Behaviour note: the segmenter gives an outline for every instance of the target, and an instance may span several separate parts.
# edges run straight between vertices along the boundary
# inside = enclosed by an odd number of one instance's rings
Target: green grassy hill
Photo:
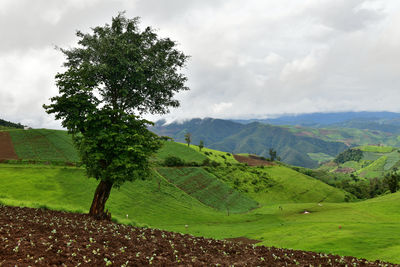
[[[347,159],[343,162],[337,162],[338,164],[329,163],[320,168],[332,172],[344,172],[348,174],[353,174],[365,179],[376,178],[383,178],[385,174],[391,171],[400,166],[400,153],[397,148],[389,146],[384,146],[365,145],[361,146],[355,147],[350,150],[358,150],[362,151],[362,156],[360,159],[356,160]],[[347,151],[343,152],[347,154]]]
[[[107,207],[118,221],[130,224],[145,225],[157,228],[216,238],[245,237],[258,240],[264,245],[317,251],[362,257],[372,260],[379,259],[400,263],[400,257],[398,253],[400,242],[394,233],[400,232],[400,193],[356,203],[319,203],[320,197],[316,192],[321,190],[315,187],[316,198],[311,194],[303,198],[304,202],[299,199],[289,203],[286,199],[282,203],[269,201],[260,193],[261,207],[246,213],[228,215],[204,204],[181,190],[161,177],[155,172],[148,180],[125,183],[119,190],[113,188]],[[87,212],[96,184],[96,180],[84,178],[84,170],[78,168],[37,165],[22,165],[0,164],[0,202],[4,204],[51,208],[72,211]],[[272,167],[276,173],[281,173],[280,167]],[[160,187],[157,182],[161,179]],[[255,197],[251,192],[250,196]]]
[[[222,239],[236,237],[245,237],[261,241],[263,245],[309,250],[362,257],[372,260],[379,259],[400,263],[400,257],[398,253],[400,242],[394,233],[400,232],[400,193],[393,194],[366,201],[352,202],[352,196],[338,189],[329,186],[315,179],[281,165],[258,167],[251,167],[240,164],[229,153],[205,149],[200,152],[196,146],[167,142],[165,147],[152,159],[155,166],[151,176],[144,180],[124,183],[121,188],[112,190],[107,206],[115,220],[124,223],[145,226]],[[97,181],[93,179],[86,179],[84,168],[41,164],[0,164],[0,203],[10,205],[42,207],[70,211],[87,212],[91,203]],[[25,153],[40,161],[46,159],[67,160],[59,155],[65,155],[72,147],[65,132],[46,130],[18,133],[20,138],[14,140],[32,140],[19,143],[21,156],[27,151],[35,151],[24,147],[38,147],[35,153]],[[196,167],[168,168],[159,166],[168,155],[179,156],[187,162],[195,161],[201,163],[205,157],[218,162],[222,165],[215,167]],[[390,158],[389,154],[398,151],[394,150],[386,155],[385,167]],[[52,152],[41,146],[53,146]],[[230,207],[230,213],[225,208],[227,202]]]
[[[78,154],[72,144],[71,136],[65,131],[58,130],[38,129],[32,129],[30,130],[10,130],[9,132],[11,136],[15,151],[19,158],[25,160],[45,161],[68,162],[78,162],[79,160]]]
[[[333,157],[348,147],[345,143],[332,140],[324,140],[319,137],[315,137],[307,135],[296,134],[286,127],[268,125],[256,122],[247,124],[241,124],[226,120],[208,118],[204,119],[194,119],[180,123],[173,123],[165,125],[163,120],[150,129],[160,135],[167,135],[180,142],[184,142],[184,134],[188,132],[192,134],[193,144],[199,144],[200,140],[204,141],[207,147],[222,151],[226,151],[237,154],[240,153],[250,153],[268,157],[269,148],[274,148],[283,161],[292,165],[308,167],[318,167],[318,161],[310,157],[308,153],[324,153],[329,157]]]
[[[214,208],[220,211],[232,213],[236,213],[245,212],[258,207],[258,203],[249,197],[243,194],[217,179],[210,173],[201,168],[196,168],[192,167],[190,168],[157,168],[158,173],[162,175],[167,181],[175,185],[183,191],[206,205]]]

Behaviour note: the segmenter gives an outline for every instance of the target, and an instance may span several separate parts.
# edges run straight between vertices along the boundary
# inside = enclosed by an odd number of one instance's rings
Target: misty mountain
[[[232,120],[240,123],[247,124],[253,122],[257,122],[266,123],[274,125],[294,125],[318,127],[326,127],[330,125],[339,126],[343,127],[347,122],[349,128],[358,128],[351,125],[357,125],[356,121],[357,122],[363,121],[364,122],[363,126],[359,125],[358,127],[370,127],[364,123],[369,122],[390,124],[396,124],[400,126],[400,113],[386,112],[339,112],[335,113],[316,113],[293,115],[288,115],[280,116],[276,118],[266,119]],[[370,129],[368,128],[359,128],[362,129]],[[350,124],[351,121],[355,124]]]
[[[348,146],[341,142],[331,142],[312,137],[296,135],[286,128],[282,127],[264,124],[257,122],[246,124],[226,120],[208,118],[204,119],[194,119],[179,123],[175,122],[170,124],[165,124],[165,121],[159,121],[149,129],[157,134],[169,136],[180,142],[185,142],[184,137],[185,133],[190,132],[192,136],[192,144],[198,144],[200,140],[204,141],[206,147],[233,153],[252,153],[267,157],[270,148],[274,148],[284,162],[294,165],[313,168],[318,166],[318,162],[309,157],[308,153],[323,153],[331,156],[335,156],[339,153],[345,150]]]

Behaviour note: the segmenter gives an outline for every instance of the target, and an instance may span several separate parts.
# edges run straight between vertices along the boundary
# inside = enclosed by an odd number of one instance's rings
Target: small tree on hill
[[[183,85],[187,78],[178,72],[185,64],[187,56],[175,49],[176,43],[167,38],[161,38],[149,27],[139,30],[139,18],[129,19],[122,13],[112,19],[112,24],[93,28],[91,33],[77,32],[78,47],[60,50],[66,55],[65,72],[56,74],[56,82],[60,95],[51,98],[51,105],[43,105],[48,113],[54,113],[56,118],[62,120],[62,124],[72,134],[74,143],[86,168],[87,175],[100,181],[96,189],[89,214],[100,219],[109,217],[104,208],[112,187],[118,187],[126,181],[145,178],[149,173],[148,157],[160,147],[161,143],[158,137],[146,128],[152,122],[142,119],[144,113],[163,114],[168,113],[169,107],[179,107],[179,102],[173,98],[175,92],[189,89]]]
[[[199,145],[199,150],[201,151],[204,146],[204,141],[202,140],[200,140]]]
[[[186,133],[185,136],[185,140],[188,145],[189,146],[190,146],[191,140],[191,134],[190,133]]]
[[[273,161],[275,160],[277,156],[277,152],[272,148],[269,149],[270,160]]]
[[[385,176],[384,180],[386,183],[388,187],[391,192],[392,193],[398,192],[396,191],[399,190],[400,174],[399,174],[395,171],[394,171]]]

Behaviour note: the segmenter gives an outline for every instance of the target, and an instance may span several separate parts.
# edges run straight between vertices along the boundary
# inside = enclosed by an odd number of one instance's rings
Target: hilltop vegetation
[[[23,125],[19,123],[15,123],[1,119],[0,120],[0,130],[5,129],[15,128],[16,129],[23,129],[24,127]]]

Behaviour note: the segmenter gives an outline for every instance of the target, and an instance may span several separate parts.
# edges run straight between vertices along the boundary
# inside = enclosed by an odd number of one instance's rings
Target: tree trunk
[[[89,215],[94,217],[94,218],[102,220],[104,219],[111,220],[111,215],[108,211],[104,212],[105,206],[105,204],[109,197],[111,189],[113,184],[110,182],[104,181],[102,179],[96,189],[92,203],[90,210]]]

